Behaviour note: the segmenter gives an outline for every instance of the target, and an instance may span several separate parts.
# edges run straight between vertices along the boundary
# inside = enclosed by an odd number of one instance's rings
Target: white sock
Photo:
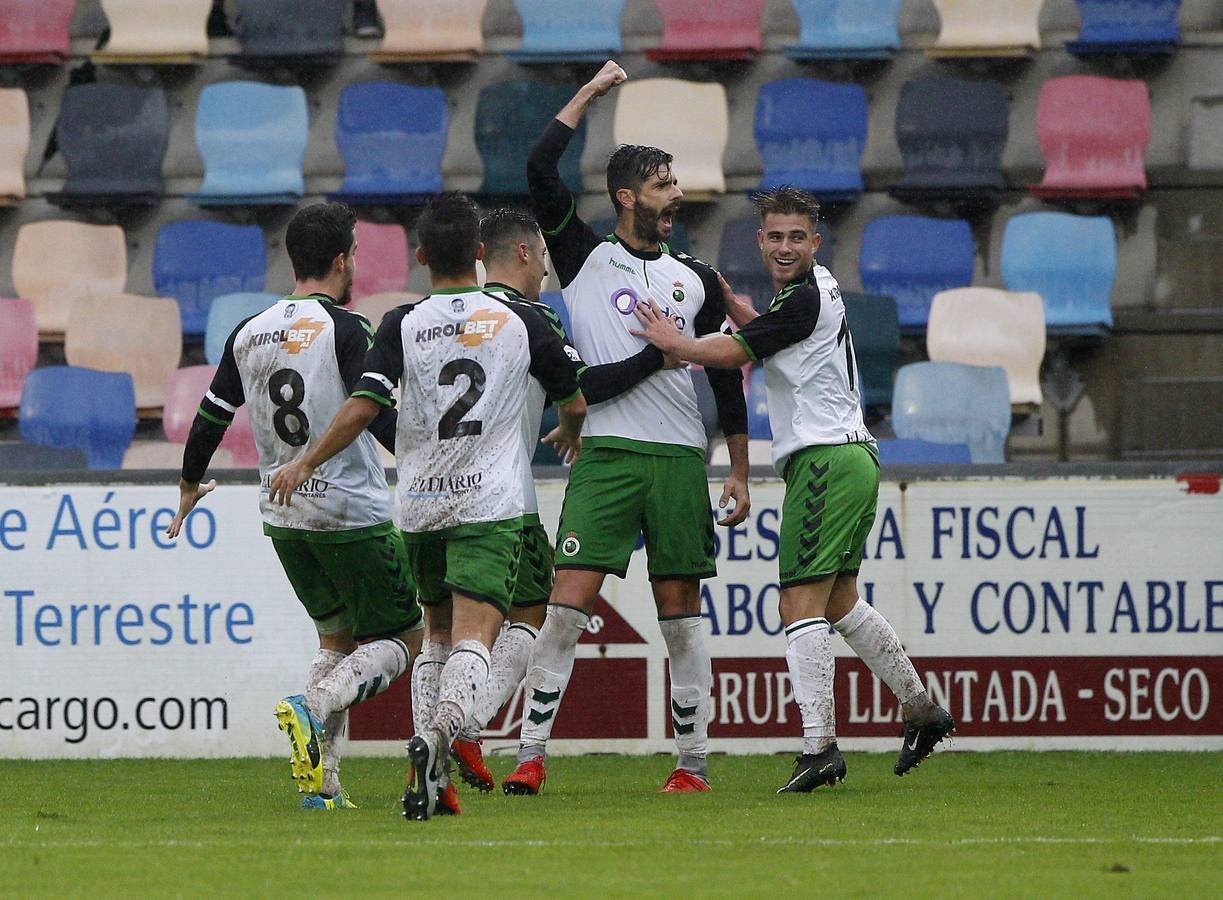
[[[324,721],[323,760],[323,793],[336,796],[341,790],[339,772],[344,740],[346,736],[348,717],[346,709],[332,714]],[[307,693],[312,689],[346,658],[346,653],[319,648],[312,662],[306,679]]]
[[[484,689],[477,699],[470,733],[463,735],[471,740],[477,739],[486,726],[513,694],[525,676],[533,646],[539,634],[538,630],[526,623],[511,623],[498,637],[491,651],[490,673]]]
[[[411,684],[411,696],[414,734],[423,734],[430,726],[438,699],[441,673],[451,651],[451,644],[425,639],[420,652],[414,661]]]
[[[405,644],[397,638],[387,638],[366,643],[350,654],[306,694],[307,704],[324,721],[335,712],[346,709],[366,698],[372,697],[385,690],[392,681],[407,670],[410,660],[410,654]]]
[[[833,625],[853,651],[865,662],[874,675],[884,682],[903,704],[918,698],[925,690],[911,661],[905,653],[896,632],[887,620],[860,597],[851,611]]]
[[[532,650],[524,687],[524,709],[518,758],[519,763],[530,757],[544,755],[557,712],[571,676],[576,652],[576,645],[589,620],[587,614],[575,608],[550,604],[546,619]]]
[[[447,747],[467,724],[474,710],[477,697],[484,687],[490,671],[490,652],[480,640],[466,639],[456,644],[441,673],[439,694],[433,717],[432,726],[441,732],[445,739]]]
[[[835,667],[830,630],[827,620],[822,617],[797,620],[786,628],[787,649],[786,658],[791,678],[793,693],[800,709],[803,728],[803,753],[817,754],[835,741],[835,715],[833,701],[833,679]]]
[[[711,658],[705,638],[703,618],[697,614],[675,618],[659,619],[659,626],[667,646],[670,667],[671,689],[670,706],[678,756],[678,767],[704,777],[708,774],[707,757],[708,729],[710,716],[712,679]]]

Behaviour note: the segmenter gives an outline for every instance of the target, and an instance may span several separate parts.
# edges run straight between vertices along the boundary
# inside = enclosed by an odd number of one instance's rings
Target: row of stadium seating
[[[241,0],[237,5],[238,62],[248,65],[313,65],[343,55],[345,0]],[[93,57],[109,64],[185,64],[208,55],[207,21],[213,0],[101,0],[109,25],[109,41]],[[519,64],[551,64],[601,60],[622,52],[621,22],[626,0],[514,0],[523,28],[522,43],[508,55]],[[472,61],[486,50],[481,23],[489,0],[377,0],[386,35],[371,56],[389,62]],[[654,0],[663,21],[661,39],[646,52],[655,61],[749,60],[761,51],[763,0],[727,0],[699,4],[683,0]],[[901,46],[897,26],[902,0],[792,0],[799,20],[799,39],[785,50],[794,60],[886,58]],[[1038,21],[1043,0],[933,0],[941,25],[937,40],[928,51],[932,56],[1020,57],[1042,47]],[[1076,0],[1082,24],[1078,39],[1066,43],[1067,52],[1080,56],[1173,54],[1182,39],[1176,20],[1181,0]],[[55,62],[67,56],[74,0],[0,0],[0,62]]]
[[[204,164],[203,182],[192,200],[202,206],[293,204],[306,192],[302,169],[310,131],[306,96],[301,87],[234,81],[209,84],[202,90],[195,116],[195,140]],[[1031,192],[1042,198],[1134,197],[1147,187],[1144,160],[1151,130],[1150,100],[1144,82],[1080,75],[1050,79],[1042,87],[1034,126],[1047,163],[1043,179]],[[64,185],[48,199],[64,207],[152,205],[164,194],[163,166],[171,125],[169,105],[162,89],[106,82],[69,86],[63,97],[54,136],[67,167]],[[904,201],[995,196],[1008,187],[1001,165],[1010,126],[1006,90],[998,81],[927,77],[905,83],[896,111],[896,134],[905,169],[890,191]],[[355,205],[413,205],[444,188],[442,162],[449,134],[448,105],[444,90],[385,81],[349,84],[340,93],[334,138],[346,168],[337,197]],[[797,77],[765,83],[756,99],[754,138],[763,162],[760,189],[791,183],[831,202],[855,200],[864,188],[860,162],[867,140],[867,93],[861,86]],[[729,133],[727,95],[722,84],[658,78],[629,82],[617,94],[613,140],[671,148],[689,200],[709,198],[727,191],[722,161]],[[474,141],[485,165],[481,194],[504,196],[525,194],[525,159],[533,140],[577,86],[503,82],[483,87],[477,106]],[[17,204],[25,194],[24,167],[30,132],[28,102],[20,88],[0,90],[0,201]],[[562,161],[562,174],[573,189],[581,190],[582,127]]]

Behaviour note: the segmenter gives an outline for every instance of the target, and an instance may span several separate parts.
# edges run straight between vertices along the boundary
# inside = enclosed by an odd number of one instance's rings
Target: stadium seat
[[[515,6],[522,21],[523,35],[521,46],[506,53],[509,58],[520,64],[542,64],[588,62],[598,62],[617,57],[622,51],[620,23],[626,0],[587,0],[578,4],[568,0],[515,0]]]
[[[912,438],[896,438],[878,441],[879,457],[881,466],[924,464],[970,464],[972,460],[969,445],[962,443],[940,443]]]
[[[928,355],[932,361],[955,362],[978,366],[1001,366],[1007,372],[1011,406],[1039,406],[1042,401],[1040,370],[1046,347],[1044,308],[1040,296],[1032,292],[1014,292],[984,287],[969,287],[940,292],[933,299],[926,338]]]
[[[1150,136],[1151,112],[1147,86],[1142,80],[1122,80],[1086,75],[1075,75],[1050,79],[1041,87],[1037,113],[1037,134],[1046,163],[1042,184],[1030,188],[1033,195],[1043,198],[1133,198],[1146,189],[1145,156]]]
[[[670,78],[648,78],[636,81],[630,80],[618,88],[613,125],[613,141],[617,144],[639,144],[659,147],[674,155],[674,169],[686,198],[691,201],[710,200],[726,191],[722,160],[729,133],[729,115],[726,90],[720,83],[699,83]]]
[[[1008,290],[1036,292],[1044,301],[1046,329],[1053,336],[1100,335],[1113,325],[1110,297],[1117,270],[1117,241],[1113,223],[1108,217],[1087,217],[1058,212],[1035,212],[1014,216],[1008,221],[1003,236],[1000,267],[1003,284]]]
[[[663,34],[658,46],[646,50],[647,57],[652,61],[751,60],[762,50],[761,18],[765,0],[724,0],[720,2],[695,4],[687,0],[654,0],[663,18]]]
[[[61,192],[46,194],[49,201],[61,206],[148,206],[157,204],[165,188],[161,170],[169,139],[170,118],[166,94],[160,89],[121,84],[96,82],[70,86],[64,93],[55,130],[59,151],[63,157],[67,174]]]
[[[933,0],[940,17],[940,31],[934,46],[926,50],[927,55],[934,57],[983,57],[1008,58],[1029,56],[1041,46],[1038,19],[1044,0]]]
[[[842,59],[865,59],[888,58],[901,46],[896,23],[903,0],[791,0],[799,17],[800,29],[798,43],[784,47],[785,56],[795,60]]]
[[[757,239],[760,221],[756,215],[729,220],[723,225],[716,264],[725,279],[737,293],[749,296],[757,310],[765,310],[775,293],[770,275],[763,263]]]
[[[763,364],[752,367],[747,383],[746,393],[748,420],[748,440],[772,440],[773,435],[769,421],[765,370]]]
[[[70,55],[70,26],[75,8],[75,0],[0,0],[0,65],[59,64]]]
[[[1199,171],[1223,171],[1223,95],[1216,94],[1192,97],[1188,133],[1187,165],[1190,170]]]
[[[1066,51],[1077,56],[1129,55],[1142,56],[1167,55],[1174,53],[1182,41],[1177,19],[1182,0],[1076,0],[1081,24],[1078,39],[1066,43]]]
[[[373,294],[405,290],[409,273],[409,253],[407,237],[403,227],[397,224],[377,224],[360,220],[356,224],[355,233],[359,265],[351,289],[352,296],[357,299]]]
[[[70,310],[64,348],[66,362],[71,366],[130,374],[133,380],[137,409],[142,416],[160,417],[164,401],[165,385],[169,376],[178,366],[182,353],[182,337],[179,307],[173,299],[149,297],[127,294],[116,294],[97,298],[77,299]]]
[[[845,308],[861,385],[860,392],[864,406],[889,406],[892,401],[892,388],[897,368],[900,343],[900,330],[896,300],[889,296],[880,296],[850,292],[841,292]]]
[[[489,84],[480,90],[476,108],[475,143],[483,162],[484,174],[478,193],[489,196],[527,195],[526,175],[527,160],[532,146],[547,125],[575,93],[577,85],[549,84],[524,81],[504,81]],[[560,162],[558,171],[571,190],[580,193],[582,189],[580,162],[585,143],[586,121],[583,117]]]
[[[73,300],[79,297],[98,297],[123,292],[127,276],[127,249],[123,230],[117,225],[93,225],[70,221],[51,220],[24,224],[18,231],[13,252],[12,279],[18,295],[33,302],[40,340],[62,340]]]
[[[918,362],[901,367],[897,374],[892,407],[892,420],[896,436],[948,444],[964,443],[968,445],[972,463],[1005,463],[1004,450],[1012,415],[1006,371],[1000,367],[980,367],[948,362]]]
[[[888,191],[896,198],[906,202],[945,199],[984,200],[993,198],[1006,187],[1002,169],[1002,158],[1008,135],[1008,103],[1006,90],[1000,82],[987,80],[969,81],[938,77],[921,77],[907,82],[902,87],[896,111],[896,134],[904,165],[902,180]]]
[[[209,49],[206,26],[213,0],[100,0],[106,16],[110,33],[105,47],[91,54],[94,61],[111,65],[134,64],[194,64],[207,58]]]
[[[424,297],[418,293],[399,291],[391,291],[367,295],[354,299],[350,306],[352,310],[365,316],[376,329],[378,327],[386,313],[399,306],[417,302]]]
[[[971,285],[974,268],[974,249],[971,229],[968,221],[906,216],[883,216],[868,223],[863,232],[859,260],[859,272],[864,289],[869,293],[893,297],[897,303],[900,328],[907,331],[919,331],[926,327],[932,298],[938,291]]]
[[[48,366],[32,370],[26,379],[19,411],[19,429],[22,439],[30,444],[84,450],[90,469],[120,469],[125,451],[132,441],[136,426],[135,392],[131,375],[125,372],[106,372],[72,366]]]
[[[87,468],[87,458],[85,452],[79,449],[50,447],[18,441],[0,443],[0,471],[10,472],[21,471],[65,471],[82,470]]]
[[[210,365],[198,365],[180,368],[171,373],[165,388],[165,402],[162,424],[168,440],[179,445],[185,445],[202,398],[209,388],[217,367]],[[258,454],[250,424],[247,408],[244,404],[239,409],[221,441],[218,453],[225,452],[229,459],[214,457],[213,467],[253,468],[258,466]]]
[[[254,205],[294,205],[304,193],[302,165],[308,138],[308,117],[305,93],[300,86],[277,86],[246,81],[210,83],[201,91],[196,118],[196,143],[204,163],[204,180],[199,193],[192,198],[200,206]]]
[[[266,262],[263,235],[258,225],[242,226],[207,220],[168,222],[159,229],[155,241],[152,269],[154,286],[159,295],[177,298],[181,310],[183,334],[188,337],[197,337],[204,334],[212,301],[217,296],[229,293],[263,291],[266,275]]]
[[[132,443],[124,454],[121,467],[125,470],[164,470],[181,471],[183,456],[183,446],[179,444],[153,440],[139,440]],[[217,449],[209,469],[230,467],[218,464],[217,457],[223,456],[225,460],[231,460],[229,452]]]
[[[762,86],[757,96],[754,126],[755,140],[763,161],[761,191],[788,184],[808,191],[825,201],[854,200],[864,190],[860,162],[867,138],[867,99],[865,89],[858,84],[841,84],[806,78],[793,78],[769,82]]]
[[[682,222],[674,220],[672,233],[667,243],[672,249],[691,254],[691,242],[688,227]],[[605,236],[614,232],[616,227],[616,218],[604,218],[594,219],[588,223],[596,235]]]
[[[272,66],[302,69],[338,61],[343,55],[344,16],[347,4],[344,0],[239,0],[235,28],[241,49],[235,61],[245,66],[256,67]]]
[[[242,321],[263,311],[281,299],[277,294],[261,292],[239,292],[219,295],[212,302],[209,310],[204,336],[205,356],[209,364],[216,365],[220,362],[226,342],[236,326]]]
[[[384,38],[379,48],[369,53],[370,58],[384,63],[429,62],[474,62],[484,53],[482,21],[489,0],[378,0],[378,9],[384,23]]]
[[[27,374],[38,362],[38,336],[33,305],[28,300],[4,298],[0,300],[0,418],[19,405],[22,387]]]
[[[349,84],[340,93],[336,121],[336,143],[345,164],[344,181],[333,198],[352,205],[413,205],[442,190],[442,159],[446,148],[448,129],[448,109],[444,92],[439,87],[418,87],[384,81]]]
[[[28,99],[24,90],[17,88],[0,88],[0,207],[19,205],[26,195],[24,164],[30,143],[30,117]]]

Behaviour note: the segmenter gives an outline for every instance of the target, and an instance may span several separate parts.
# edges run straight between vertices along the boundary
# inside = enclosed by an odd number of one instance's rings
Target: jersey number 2
[[[485,372],[481,365],[473,360],[463,358],[450,361],[441,368],[438,382],[439,386],[453,386],[459,376],[467,376],[469,383],[468,388],[450,407],[444,414],[439,422],[438,433],[439,440],[478,435],[482,433],[482,421],[462,419],[471,410],[481,397],[485,389],[486,381]]]
[[[273,428],[280,439],[291,446],[297,447],[304,446],[309,438],[309,421],[300,406],[304,399],[305,385],[301,374],[294,370],[286,368],[274,372],[269,379],[268,388],[271,401],[276,408],[273,417]]]

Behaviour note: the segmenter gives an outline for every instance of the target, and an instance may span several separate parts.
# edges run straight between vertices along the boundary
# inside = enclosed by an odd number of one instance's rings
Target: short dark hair
[[[655,147],[636,145],[619,145],[609,157],[606,173],[607,188],[617,215],[622,209],[615,193],[620,189],[627,188],[637,192],[645,181],[657,173],[660,168],[671,165],[673,158],[671,154]]]
[[[753,203],[762,223],[768,214],[796,214],[809,216],[813,227],[818,223],[820,204],[813,195],[808,192],[789,185],[784,185],[755,194],[752,199]]]
[[[525,243],[541,232],[536,218],[526,212],[502,207],[487,213],[480,222],[480,238],[485,248],[485,263],[489,264],[502,261],[521,243]]]
[[[320,279],[326,277],[335,258],[342,253],[351,252],[355,241],[354,230],[357,219],[355,212],[345,204],[332,202],[314,204],[303,208],[294,215],[286,230],[285,245],[297,280]]]
[[[434,274],[449,277],[461,276],[471,270],[475,265],[477,248],[480,242],[480,215],[476,204],[464,193],[457,191],[446,191],[432,197],[424,209],[417,223],[418,242],[426,257],[428,266]]]

